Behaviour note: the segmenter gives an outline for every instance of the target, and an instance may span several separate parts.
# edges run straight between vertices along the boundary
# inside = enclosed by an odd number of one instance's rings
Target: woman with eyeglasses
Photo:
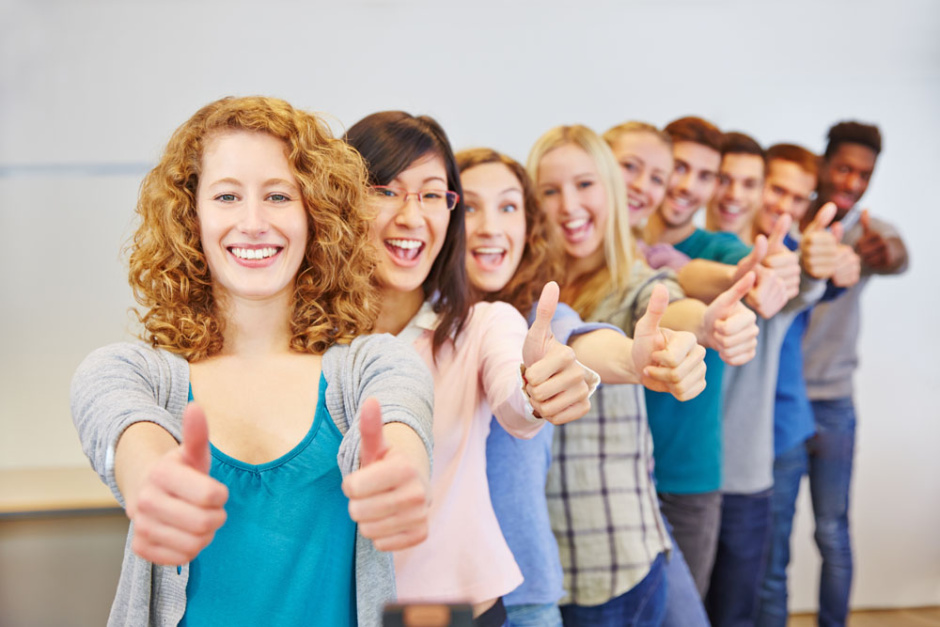
[[[532,438],[547,421],[558,424],[575,420],[586,412],[592,375],[576,362],[572,350],[552,339],[549,324],[558,287],[550,283],[543,292],[538,318],[531,331],[518,311],[503,303],[481,303],[471,306],[465,267],[464,205],[456,161],[444,131],[432,118],[391,111],[372,114],[350,127],[346,140],[364,156],[375,191],[372,242],[380,250],[376,279],[380,294],[379,330],[393,333],[413,344],[431,370],[435,382],[434,445],[429,532],[426,542],[395,554],[396,578],[400,602],[470,602],[478,625],[503,625],[506,616],[500,598],[522,583],[521,574],[502,535],[492,507],[486,481],[485,446],[492,415],[513,437]]]
[[[523,166],[507,156],[485,147],[457,153],[466,205],[467,254],[466,259],[470,284],[483,300],[509,302],[527,317],[538,294],[536,286],[564,274],[561,249],[535,197],[535,190]],[[563,624],[557,602],[564,596],[562,565],[550,522],[545,492],[546,477],[552,461],[552,439],[567,428],[548,425],[530,441],[516,441],[493,419],[487,445],[487,473],[492,502],[502,530],[526,580],[505,598],[509,627],[535,625],[550,627]],[[555,338],[572,346],[579,360],[598,372],[605,384],[641,383],[685,400],[695,397],[704,389],[704,351],[691,333],[660,329],[656,321],[669,299],[666,287],[659,288],[646,315],[639,321],[634,339],[627,338],[619,328],[604,323],[583,323],[576,312],[560,303],[552,322]]]
[[[158,164],[143,180],[137,207],[139,223],[130,246],[130,282],[142,310],[143,342],[117,344],[95,351],[81,364],[72,382],[72,413],[86,455],[131,518],[121,575],[108,625],[381,625],[381,605],[395,596],[391,551],[417,544],[426,533],[433,383],[419,357],[400,340],[370,334],[377,314],[376,291],[370,282],[376,260],[369,244],[369,191],[361,158],[315,117],[274,98],[223,99],[205,106],[175,131]]]

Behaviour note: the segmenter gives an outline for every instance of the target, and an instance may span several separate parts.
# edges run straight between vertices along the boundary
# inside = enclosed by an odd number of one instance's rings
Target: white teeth
[[[734,215],[737,215],[743,213],[744,209],[742,206],[730,204],[720,206],[724,212]]]
[[[681,198],[675,197],[677,198],[673,198],[674,203],[680,207],[687,208],[691,205],[691,201],[689,199]]]
[[[478,247],[480,248],[475,248],[473,252],[480,254],[503,254],[505,251],[505,249],[496,247]]]
[[[586,218],[578,218],[580,219],[571,220],[563,223],[564,228],[571,230],[576,230],[581,228],[588,224],[589,220]]]
[[[230,249],[233,255],[241,259],[252,260],[263,259],[271,257],[278,252],[278,248],[272,247],[268,247],[257,249],[250,249],[234,247]]]
[[[424,243],[418,240],[402,239],[388,239],[387,242],[393,246],[407,250],[417,249]]]

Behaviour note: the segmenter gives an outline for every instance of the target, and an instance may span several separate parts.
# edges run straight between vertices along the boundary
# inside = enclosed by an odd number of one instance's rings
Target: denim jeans
[[[683,494],[659,493],[661,513],[670,527],[674,546],[681,549],[687,569],[691,574],[700,599],[705,596],[709,583],[717,546],[721,514],[721,494],[716,491],[703,493]]]
[[[623,627],[627,626],[646,627],[659,627],[662,623],[666,603],[667,585],[665,578],[665,556],[661,552],[655,559],[649,572],[644,579],[625,593],[598,606],[564,605],[560,608],[565,626],[604,627]]]
[[[749,627],[754,625],[757,613],[759,587],[765,570],[771,531],[771,508],[772,490],[750,494],[725,494],[722,499],[721,520],[717,553],[705,604],[709,619],[714,627]]]
[[[662,623],[662,627],[709,627],[709,621],[693,577],[685,560],[684,555],[672,535],[672,528],[667,520],[666,526],[673,544],[673,550],[665,567],[666,591],[666,602],[665,613]]]
[[[848,517],[849,495],[854,453],[856,418],[852,397],[812,402],[817,432],[808,442],[810,486],[815,520],[815,540],[822,558],[818,622],[821,627],[844,625],[847,619],[849,598],[853,573],[853,564]]]
[[[506,627],[562,627],[561,613],[557,604],[553,603],[546,604],[525,604],[506,606],[507,618]]]
[[[790,540],[796,503],[803,475],[807,472],[808,460],[806,443],[800,443],[789,450],[777,456],[774,461],[774,486],[771,498],[772,526],[770,552],[759,595],[759,604],[757,625],[761,627],[786,627],[788,612],[787,576],[786,572],[790,557]]]

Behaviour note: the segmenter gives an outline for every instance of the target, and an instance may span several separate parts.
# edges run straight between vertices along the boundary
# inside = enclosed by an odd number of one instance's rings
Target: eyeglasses
[[[409,197],[415,196],[421,208],[426,211],[431,212],[445,211],[454,209],[459,201],[459,195],[455,192],[447,190],[424,190],[417,192],[408,192],[402,188],[391,186],[372,186],[373,193],[378,202],[384,207],[392,209],[398,209],[406,205]]]

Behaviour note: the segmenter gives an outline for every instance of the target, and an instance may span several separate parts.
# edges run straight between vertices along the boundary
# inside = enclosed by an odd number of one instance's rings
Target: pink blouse
[[[477,603],[508,594],[524,580],[501,531],[491,504],[486,473],[485,450],[492,415],[510,434],[527,439],[535,435],[545,422],[533,418],[521,389],[520,364],[527,323],[508,303],[477,303],[456,344],[450,342],[441,347],[435,363],[430,345],[437,319],[427,302],[398,337],[410,340],[430,369],[435,382],[433,463],[431,479],[432,497],[428,538],[420,546],[394,553],[398,602],[456,602]]]

